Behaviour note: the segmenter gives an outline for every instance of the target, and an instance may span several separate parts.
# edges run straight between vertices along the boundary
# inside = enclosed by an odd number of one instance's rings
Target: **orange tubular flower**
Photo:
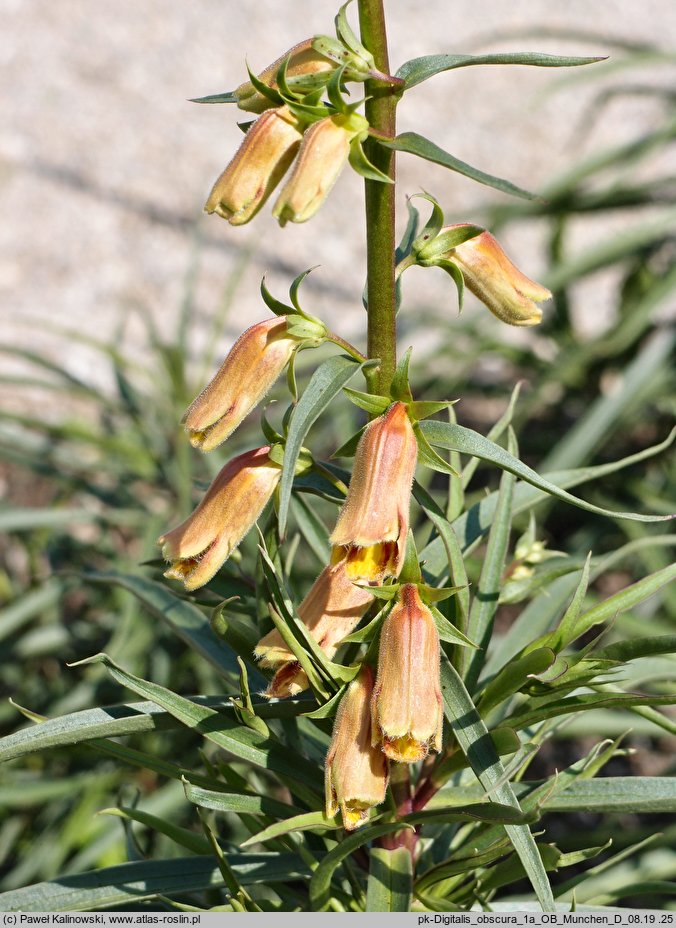
[[[527,277],[511,262],[495,238],[485,230],[479,235],[464,242],[449,251],[445,256],[459,267],[466,285],[500,320],[510,325],[529,326],[538,324],[542,318],[542,309],[535,304],[551,298],[551,291]],[[442,229],[440,234],[448,230]]]
[[[194,590],[206,584],[216,573],[258,518],[275,489],[281,475],[281,468],[267,457],[270,448],[266,446],[240,455],[226,464],[212,483],[200,504],[188,519],[158,539],[163,555],[171,564],[164,577],[181,580],[187,590]]]
[[[263,205],[288,169],[298,150],[302,137],[298,121],[286,106],[266,110],[249,129],[237,153],[217,180],[204,207],[207,213],[216,213],[233,225],[240,225],[249,221]]]
[[[442,699],[440,688],[440,649],[438,633],[431,611],[422,603],[416,585],[409,584],[402,587],[399,602],[385,620],[381,634],[377,678],[372,698],[373,744],[380,744],[385,755],[395,761],[411,763],[423,759],[430,749],[438,752],[441,748],[443,717]]]
[[[320,208],[348,160],[351,140],[368,130],[368,122],[360,114],[353,113],[348,116],[338,115],[324,118],[313,124],[306,130],[296,163],[289,179],[282,190],[273,209],[273,214],[283,227],[287,221],[302,223],[311,218]]]
[[[350,582],[345,571],[345,561],[324,569],[297,610],[299,616],[329,659],[333,658],[342,640],[351,633],[373,601],[371,594]],[[274,629],[260,640],[253,655],[261,660],[261,666],[265,668],[276,668],[276,673],[265,695],[277,698],[295,695],[308,687],[307,677],[286,645],[278,631]]]
[[[270,319],[252,326],[243,333],[232,348],[215,377],[189,407],[183,419],[192,446],[206,452],[211,451],[223,442],[262,399],[277,379],[301,340],[287,334],[286,317]]]
[[[368,425],[357,447],[353,473],[347,497],[330,540],[335,547],[334,558],[347,558],[347,573],[350,579],[380,583],[386,575],[397,577],[403,564],[409,521],[410,494],[417,458],[417,443],[405,404],[397,402],[384,414]]]
[[[340,704],[336,718],[325,767],[325,788],[326,816],[333,817],[340,808],[345,829],[353,830],[367,821],[370,809],[384,801],[388,778],[388,763],[382,752],[371,745],[370,730],[371,726],[369,705],[373,688],[373,672],[364,664],[359,674],[349,686]]]
[[[313,37],[298,43],[258,75],[258,80],[272,88],[277,88],[276,76],[278,69],[285,59],[289,59],[286,69],[286,79],[291,81],[295,78],[307,78],[307,89],[311,89],[313,76],[332,72],[337,67],[336,63],[315,50],[312,44],[316,38]],[[260,114],[276,104],[258,92],[250,81],[246,81],[236,88],[233,94],[240,109]],[[321,86],[323,82],[318,78],[316,86]]]

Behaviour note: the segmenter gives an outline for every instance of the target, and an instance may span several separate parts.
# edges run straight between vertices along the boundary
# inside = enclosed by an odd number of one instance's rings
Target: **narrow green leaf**
[[[362,143],[359,138],[355,138],[351,143],[349,149],[348,161],[353,170],[361,176],[369,180],[390,184],[394,183],[393,179],[381,171],[369,160],[364,151]]]
[[[366,912],[409,912],[412,887],[412,864],[410,852],[404,847],[391,850],[383,848],[372,848],[369,857],[370,864],[367,888]]]
[[[455,424],[429,420],[419,424],[431,444],[452,450],[473,455],[494,464],[511,473],[546,493],[559,499],[596,514],[642,522],[655,522],[669,520],[672,516],[654,516],[637,513],[616,512],[599,507],[579,499],[543,477],[509,453],[477,432]]]
[[[406,62],[400,67],[395,76],[405,81],[408,89],[442,72],[475,65],[521,65],[551,68],[583,66],[605,60],[605,57],[584,57],[560,56],[528,51],[518,52],[492,53],[474,56],[466,55],[442,54],[419,57]]]
[[[268,841],[293,832],[306,831],[317,831],[336,830],[342,828],[342,823],[339,816],[328,819],[322,811],[307,813],[300,813],[290,817],[286,817],[251,836],[241,843],[242,848]]]
[[[473,652],[462,652],[459,659],[460,671],[470,692],[475,688],[486,657],[486,650],[491,637],[494,618],[497,610],[511,526],[512,506],[515,478],[513,474],[506,472],[501,479],[495,517],[489,533],[488,542],[477,589],[474,596],[468,619],[467,634],[478,646],[480,650]],[[509,448],[516,452],[516,440],[510,427]]]
[[[470,602],[469,583],[462,553],[457,537],[450,522],[443,517],[427,507],[423,506],[426,515],[431,520],[438,532],[445,549],[449,566],[449,575],[453,584],[458,587],[457,599],[459,607],[459,617],[458,626],[463,635],[467,633]]]
[[[117,817],[141,824],[150,829],[165,835],[175,842],[193,853],[204,855],[209,853],[209,845],[201,836],[186,828],[175,825],[171,820],[137,809],[122,806],[118,808],[103,809],[97,814]]]
[[[553,650],[549,648],[539,648],[528,653],[520,659],[510,661],[484,689],[477,704],[477,709],[484,718],[494,708],[522,688],[532,675],[540,673],[549,668],[554,663],[556,656]]]
[[[493,746],[493,742],[470,697],[460,677],[447,659],[442,654],[441,671],[441,684],[445,713],[457,740],[484,789],[493,791],[496,801],[521,811],[518,801],[509,782],[504,782],[493,789],[504,776],[504,767]],[[542,860],[528,826],[524,825],[505,825],[505,829],[522,863],[543,910],[553,911],[554,901]]]
[[[223,93],[207,95],[199,98],[190,98],[188,102],[203,104],[237,103],[237,98],[234,92],[221,92]]]
[[[478,645],[461,632],[435,607],[430,605],[430,610],[434,618],[437,630],[440,640],[462,647],[477,649]]]
[[[385,412],[392,402],[389,397],[357,391],[346,387],[342,391],[353,404],[371,414],[380,415]]]
[[[315,555],[322,567],[328,563],[330,556],[330,547],[327,541],[328,531],[321,518],[313,507],[309,506],[302,494],[297,494],[293,500],[293,509],[298,527],[303,537]]]
[[[81,743],[101,738],[113,738],[136,733],[177,728],[181,724],[155,702],[148,701],[86,710],[47,720],[36,725],[19,731],[0,739],[0,761],[7,761],[32,753],[53,748]],[[219,712],[229,714],[234,721],[234,712],[229,706],[229,697],[217,696],[209,698],[193,697],[202,706],[218,708]],[[296,701],[292,715],[302,714],[303,708]]]
[[[363,826],[341,842],[325,856],[315,871],[310,882],[310,900],[315,911],[323,911],[329,903],[331,892],[331,882],[335,871],[342,861],[361,846],[377,838],[402,828],[402,824],[398,822]]]
[[[578,779],[563,792],[554,795],[543,804],[548,811],[562,811],[625,813],[676,813],[676,778],[655,776],[619,777],[614,776],[605,778]],[[516,788],[520,790],[529,790],[529,784],[523,783]]]
[[[576,639],[594,626],[610,620],[619,614],[630,609],[656,593],[660,589],[673,581],[676,576],[676,564],[672,564],[660,570],[655,572],[615,594],[581,615],[578,619],[571,633]]]
[[[131,592],[151,613],[165,622],[179,637],[208,661],[224,677],[232,683],[239,673],[235,655],[214,633],[207,617],[198,607],[176,595],[168,586],[136,575],[113,572],[102,573],[92,572],[84,575],[87,581],[98,584],[118,586]],[[259,685],[263,682],[262,677],[256,673]]]
[[[78,663],[83,664],[102,663],[113,678],[122,685],[158,704],[184,725],[194,730],[233,755],[254,765],[277,773],[284,782],[292,781],[294,790],[300,795],[313,797],[316,802],[316,793],[321,791],[319,771],[307,759],[300,763],[280,744],[271,737],[264,738],[258,733],[241,725],[236,719],[229,718],[222,713],[176,694],[162,686],[144,680],[120,668],[106,654],[99,654]]]
[[[219,790],[207,789],[194,784],[184,777],[183,784],[186,798],[197,806],[219,812],[243,815],[247,814],[286,818],[291,815],[301,814],[301,810],[288,804],[264,795],[255,795]]]
[[[387,148],[412,154],[452,170],[477,182],[509,194],[526,199],[538,199],[535,195],[515,185],[508,181],[482,171],[458,159],[429,140],[414,132],[406,132],[391,140],[375,139],[377,143]]]
[[[594,659],[618,661],[623,662],[658,654],[676,654],[676,635],[641,638],[617,642],[593,652]]]
[[[650,696],[631,693],[617,693],[597,692],[599,693],[577,695],[544,703],[540,705],[534,700],[520,711],[516,712],[504,720],[505,724],[518,729],[527,728],[544,720],[569,714],[606,708],[619,709],[648,706],[676,705],[676,695],[662,696]]]
[[[279,486],[278,522],[280,534],[284,535],[296,464],[305,437],[310,428],[331,401],[357,372],[365,366],[346,356],[340,355],[328,359],[315,370],[308,385],[293,411],[290,422],[285,449],[283,471]]]
[[[459,478],[461,474],[435,451],[428,441],[426,436],[420,427],[420,423],[416,423],[413,428],[416,437],[419,463],[435,471]]]
[[[129,863],[78,874],[73,874],[0,894],[0,911],[9,912],[87,912],[109,907],[132,906],[145,899],[151,899],[159,895],[178,895],[223,886],[222,876],[211,855]],[[307,879],[308,871],[295,854],[262,853],[258,854],[229,854],[229,863],[243,885],[263,884]]]

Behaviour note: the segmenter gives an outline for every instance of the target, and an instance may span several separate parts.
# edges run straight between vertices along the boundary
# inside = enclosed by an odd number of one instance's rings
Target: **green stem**
[[[365,199],[367,246],[367,265],[368,357],[380,359],[381,364],[366,376],[370,389],[381,394],[388,394],[396,363],[395,221],[395,185],[365,179]],[[385,74],[389,73],[388,51],[383,0],[358,0],[359,18],[362,44],[373,54],[376,69]],[[396,133],[396,111],[398,89],[382,81],[371,79],[366,82],[367,103],[365,113],[370,125],[377,132],[392,139]],[[394,181],[395,175],[395,156],[393,151],[377,144],[373,138],[368,138],[364,145],[366,155],[376,167]]]
[[[367,361],[368,359],[350,343],[341,337],[330,331],[327,331],[325,338],[329,341],[338,346],[343,348],[348,355],[361,363]]]

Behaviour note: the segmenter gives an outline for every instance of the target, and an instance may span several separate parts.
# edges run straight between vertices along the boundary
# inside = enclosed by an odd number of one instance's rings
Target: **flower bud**
[[[241,454],[226,464],[212,483],[200,504],[188,519],[158,539],[163,555],[172,564],[163,576],[182,581],[187,590],[194,590],[206,584],[217,572],[256,521],[275,490],[281,475],[281,468],[268,458],[269,446]]]
[[[525,276],[509,259],[495,238],[485,231],[449,250],[443,257],[457,265],[461,272],[466,286],[503,322],[518,326],[530,326],[538,324],[542,318],[542,311],[536,304],[552,297],[548,289]],[[449,230],[442,229],[440,235]]]
[[[325,568],[313,585],[298,609],[298,615],[329,659],[333,658],[342,640],[352,632],[374,599],[372,595],[354,584],[348,579],[345,568],[345,560]],[[261,667],[278,669],[265,695],[278,698],[297,694],[308,687],[307,677],[277,630],[275,629],[261,639],[253,654],[261,660]]]
[[[326,80],[319,77],[313,81],[314,76],[330,74],[337,67],[336,63],[315,49],[313,44],[318,37],[313,37],[297,44],[258,75],[258,80],[272,88],[277,88],[276,76],[280,66],[287,58],[286,77],[293,87],[294,79],[303,78],[302,85],[303,89],[311,90],[324,85]],[[257,91],[251,81],[246,81],[236,88],[233,94],[240,109],[256,113],[261,113],[274,106],[273,102]]]
[[[183,419],[192,446],[206,452],[211,451],[223,442],[262,399],[277,379],[302,340],[287,334],[286,318],[275,317],[252,326],[243,333],[232,348],[216,375],[188,409]]]
[[[373,673],[365,664],[359,674],[349,685],[338,709],[325,767],[325,788],[326,816],[333,817],[340,808],[345,830],[354,830],[367,820],[370,809],[384,801],[388,778],[388,767],[386,758],[378,748],[371,745],[370,703],[373,687]]]
[[[424,758],[430,749],[438,752],[441,747],[443,720],[442,700],[440,686],[440,649],[438,632],[431,612],[422,602],[417,588],[413,583],[401,587],[399,602],[382,624],[377,677],[372,700],[373,744],[381,744],[385,755],[395,761],[411,763]]]
[[[358,444],[349,491],[330,540],[335,547],[334,558],[347,558],[347,574],[351,579],[380,583],[386,575],[397,577],[403,564],[408,531],[411,488],[417,459],[417,443],[404,403],[398,402],[367,426]]]
[[[314,123],[306,130],[292,174],[279,195],[272,213],[283,227],[289,221],[296,223],[305,222],[317,212],[336,181],[348,159],[351,140],[368,130],[368,122],[358,114],[354,113],[346,116],[342,114],[326,117]]]
[[[216,213],[233,225],[240,225],[249,221],[265,202],[281,179],[293,160],[299,147],[302,137],[298,121],[285,105],[278,108],[266,110],[250,127],[237,153],[215,183],[204,208],[207,213]]]

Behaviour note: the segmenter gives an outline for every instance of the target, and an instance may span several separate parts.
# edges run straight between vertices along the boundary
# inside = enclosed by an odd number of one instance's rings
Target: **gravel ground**
[[[170,333],[193,268],[197,324],[204,330],[238,271],[240,278],[222,340],[223,351],[244,326],[265,314],[257,294],[260,277],[267,270],[272,291],[284,295],[292,276],[310,265],[320,264],[306,290],[308,308],[327,317],[349,335],[363,325],[359,298],[364,274],[360,178],[346,170],[321,213],[309,224],[279,229],[267,210],[246,227],[236,229],[201,212],[204,198],[241,138],[232,107],[195,107],[187,98],[233,88],[244,78],[244,57],[258,70],[300,39],[316,32],[331,32],[335,0],[304,3],[129,0],[94,6],[84,0],[2,0],[3,26],[0,50],[3,123],[0,138],[0,289],[6,342],[63,359],[63,340],[53,335],[53,326],[67,326],[87,337],[113,339],[123,316],[140,305],[149,310],[160,327]],[[547,95],[562,74],[539,68],[471,68],[440,76],[410,93],[400,108],[400,130],[421,130],[460,158],[536,190],[572,159],[634,136],[654,123],[656,111],[647,99],[618,100],[589,132],[579,130],[595,81],[574,81]],[[548,0],[430,0],[422,5],[390,0],[388,6],[392,66],[417,55],[448,51],[539,49],[561,53],[607,53],[608,43],[553,38],[509,38],[510,33],[534,27],[590,29],[673,48],[676,22],[663,0],[552,3]],[[402,196],[424,187],[437,195],[451,218],[470,219],[473,207],[499,195],[405,155],[399,159]],[[608,281],[600,275],[578,290],[581,325],[602,325]],[[410,298],[455,306],[446,276],[413,271]],[[536,232],[528,231],[506,242],[511,255],[534,277],[545,270]],[[97,353],[71,338],[67,360],[70,370],[106,383]],[[578,229],[579,248],[607,232],[588,223]],[[130,340],[140,339],[140,326],[131,321]]]

